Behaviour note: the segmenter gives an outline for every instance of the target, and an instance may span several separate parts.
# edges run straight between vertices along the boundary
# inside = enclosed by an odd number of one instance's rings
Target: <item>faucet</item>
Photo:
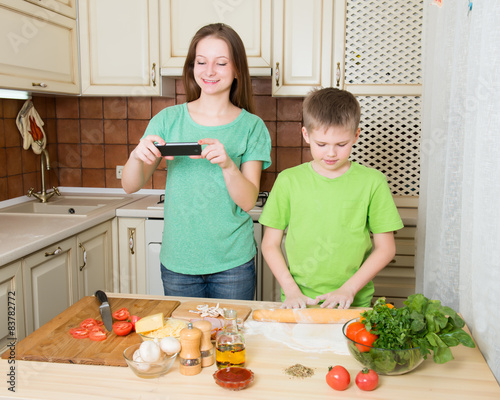
[[[40,202],[45,203],[55,194],[59,196],[61,195],[58,189],[54,186],[52,192],[47,192],[45,188],[45,169],[50,171],[50,162],[48,153],[46,149],[42,149],[41,158],[41,177],[42,191],[38,193],[34,191],[33,187],[30,188],[27,194],[28,198],[32,195],[37,198]]]

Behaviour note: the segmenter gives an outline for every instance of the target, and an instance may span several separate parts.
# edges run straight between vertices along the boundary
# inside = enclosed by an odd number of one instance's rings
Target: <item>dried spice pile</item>
[[[310,376],[314,375],[314,370],[301,364],[296,364],[294,365],[289,367],[284,370],[285,374],[286,374],[292,377],[301,378],[312,377]]]

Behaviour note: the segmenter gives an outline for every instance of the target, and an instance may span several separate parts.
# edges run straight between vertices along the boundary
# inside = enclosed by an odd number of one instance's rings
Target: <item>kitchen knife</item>
[[[112,318],[111,309],[108,300],[107,296],[104,291],[98,290],[95,293],[95,297],[99,300],[101,304],[99,308],[102,320],[104,324],[104,325],[108,331],[112,331]]]

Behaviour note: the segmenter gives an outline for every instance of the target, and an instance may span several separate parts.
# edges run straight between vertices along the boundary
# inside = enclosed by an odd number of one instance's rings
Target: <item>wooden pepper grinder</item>
[[[201,361],[201,355],[200,346],[202,333],[200,329],[193,327],[192,323],[189,323],[187,328],[182,329],[180,333],[181,353],[180,351],[179,357],[180,365],[179,370],[181,374],[190,376],[200,373],[202,368]]]
[[[193,322],[193,327],[200,329],[202,333],[201,344],[200,348],[201,352],[202,367],[207,367],[213,365],[215,361],[215,357],[214,346],[211,341],[211,331],[212,325],[209,321],[203,320],[198,320]]]

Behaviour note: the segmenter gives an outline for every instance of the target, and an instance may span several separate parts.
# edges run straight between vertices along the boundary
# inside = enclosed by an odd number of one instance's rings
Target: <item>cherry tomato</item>
[[[118,321],[120,322],[115,322],[113,325],[113,331],[117,334],[115,335],[123,336],[127,335],[131,332],[132,328],[133,327],[131,322],[123,321]]]
[[[377,387],[379,380],[378,374],[372,369],[365,368],[358,373],[355,379],[356,384],[361,390],[365,391],[369,391],[373,390]]]
[[[80,327],[83,328],[88,329],[94,326],[98,326],[98,321],[92,318],[87,318],[80,323]]]
[[[96,331],[101,332],[105,332],[105,331],[104,327],[103,327],[99,325],[95,325],[88,328],[89,333]]]
[[[378,339],[378,336],[370,332],[368,332],[365,328],[356,332],[354,341],[358,343],[354,343],[360,352],[366,352],[370,351],[370,347],[366,347],[368,346],[372,346],[373,342]]]
[[[117,320],[119,321],[123,321],[128,319],[130,315],[130,314],[127,308],[122,308],[112,314],[112,317]]]
[[[89,332],[89,339],[93,340],[94,341],[101,341],[106,339],[107,338],[107,334],[104,331],[97,329]]]
[[[356,321],[348,325],[346,329],[346,335],[349,339],[354,340],[355,340],[355,334],[360,330],[365,329],[365,325],[360,322]]]
[[[89,333],[88,329],[82,328],[71,328],[69,332],[73,337],[77,339],[81,339],[89,337]]]
[[[133,316],[130,316],[130,322],[131,322],[133,326],[133,330],[135,330],[135,323],[141,318],[135,315],[131,315]]]
[[[350,380],[350,373],[342,366],[338,365],[334,367],[329,367],[329,371],[326,376],[326,381],[329,386],[336,390],[340,391],[344,390],[349,386]]]

